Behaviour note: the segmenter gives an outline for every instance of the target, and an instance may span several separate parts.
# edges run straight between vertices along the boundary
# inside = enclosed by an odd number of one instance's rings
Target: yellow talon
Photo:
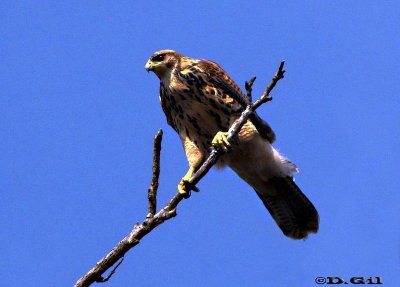
[[[222,148],[223,151],[226,152],[230,150],[231,148],[231,143],[228,141],[227,136],[228,133],[219,131],[215,136],[212,141],[212,145],[217,148]]]
[[[185,184],[183,178],[178,185],[178,192],[181,194],[187,194],[187,192],[185,188]]]
[[[188,191],[185,188],[185,181],[191,180],[190,179],[191,177],[194,172],[194,168],[192,167],[190,167],[188,171],[184,177],[183,177],[178,185],[178,191],[179,193],[184,195],[188,195]]]

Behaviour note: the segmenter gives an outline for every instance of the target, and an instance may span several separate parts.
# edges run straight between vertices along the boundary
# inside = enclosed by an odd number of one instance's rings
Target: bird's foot
[[[230,142],[228,141],[227,136],[228,133],[219,131],[215,136],[212,141],[212,145],[216,148],[220,148],[225,152],[227,152],[231,150],[232,148],[232,146]]]
[[[196,186],[191,184],[188,180],[182,179],[178,185],[178,192],[183,195],[183,197],[187,199],[188,198],[191,196],[191,190],[196,191],[194,192],[199,192],[200,190]]]
[[[184,177],[183,177],[178,185],[178,192],[183,195],[184,198],[189,198],[191,194],[191,190],[198,192],[200,191],[196,186],[191,184],[189,181],[194,171],[194,168],[191,167]]]
[[[178,192],[183,195],[184,198],[189,198],[191,194],[190,190],[188,191],[186,187],[186,185],[188,181],[183,178],[182,179],[178,185]]]

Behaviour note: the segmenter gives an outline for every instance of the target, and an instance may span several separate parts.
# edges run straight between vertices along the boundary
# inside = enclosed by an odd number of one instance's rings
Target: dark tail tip
[[[319,226],[319,216],[317,211],[314,206],[306,196],[302,192],[290,177],[273,177],[267,182],[268,190],[262,193],[258,192],[257,193],[284,234],[289,237],[295,239],[306,239],[309,233],[317,233]]]

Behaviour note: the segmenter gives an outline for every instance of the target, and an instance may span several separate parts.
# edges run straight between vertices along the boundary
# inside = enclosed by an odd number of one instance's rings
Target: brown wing
[[[171,109],[167,100],[169,96],[166,88],[161,84],[160,87],[160,101],[162,109],[166,117],[167,121],[167,122],[175,131],[179,133],[176,126],[175,125],[173,119],[171,115]]]
[[[207,79],[214,85],[235,100],[239,104],[244,108],[247,104],[248,100],[239,87],[229,76],[217,63],[207,60],[199,60],[198,65],[207,75]],[[267,139],[271,143],[275,140],[276,136],[271,127],[255,113],[250,119],[262,137]]]
[[[246,97],[238,86],[229,76],[217,63],[207,60],[200,60],[198,64],[199,68],[201,68],[207,75],[208,80],[217,87],[234,99],[241,105],[246,105],[247,101]]]

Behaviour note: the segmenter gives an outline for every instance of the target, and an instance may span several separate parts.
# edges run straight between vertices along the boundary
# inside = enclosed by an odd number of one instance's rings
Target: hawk
[[[316,233],[319,225],[319,218],[318,213],[313,205],[294,182],[293,176],[298,170],[296,166],[271,146],[276,136],[267,123],[260,119],[257,114],[247,121],[239,133],[237,141],[231,143],[227,139],[226,133],[234,122],[240,117],[243,107],[240,102],[246,100],[245,96],[239,87],[217,63],[202,59],[193,59],[171,50],[162,50],[153,54],[145,65],[146,70],[154,72],[160,80],[160,102],[167,119],[168,124],[178,133],[183,145],[189,164],[189,169],[178,185],[178,191],[183,194],[188,193],[185,189],[185,183],[201,165],[209,155],[211,146],[219,147],[227,151],[218,161],[217,167],[229,166],[234,171],[253,188],[284,234],[292,239],[302,239],[307,237],[309,233]]]

